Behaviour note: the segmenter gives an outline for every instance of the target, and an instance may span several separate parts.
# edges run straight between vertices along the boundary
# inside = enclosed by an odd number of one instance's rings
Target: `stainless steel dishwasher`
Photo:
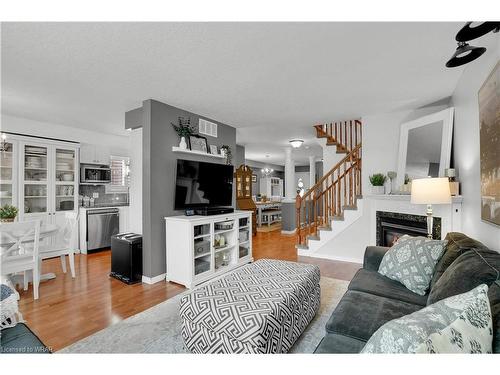
[[[119,210],[115,208],[108,208],[106,209],[91,209],[87,210],[87,250],[93,250],[112,246],[111,245],[111,236],[117,234],[119,230]]]

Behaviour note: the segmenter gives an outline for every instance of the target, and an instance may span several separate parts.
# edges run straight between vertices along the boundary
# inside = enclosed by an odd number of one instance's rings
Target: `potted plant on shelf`
[[[14,222],[15,219],[18,213],[18,211],[17,207],[10,205],[6,204],[0,208],[0,222]]]
[[[404,184],[402,187],[402,192],[406,194],[409,194],[411,191],[411,180],[408,175],[409,174],[405,174],[404,180]]]
[[[179,148],[183,149],[187,149],[187,145],[186,138],[189,138],[189,136],[195,133],[195,129],[190,125],[190,117],[178,117],[178,125],[171,123],[171,124],[176,132],[180,138]]]
[[[384,185],[386,180],[386,176],[385,175],[380,173],[377,173],[370,176],[369,177],[370,182],[372,186],[372,193],[376,195],[383,195],[385,192]]]
[[[221,148],[221,155],[225,156],[226,158],[226,164],[230,165],[232,161],[232,156],[231,149],[229,145],[222,145]]]

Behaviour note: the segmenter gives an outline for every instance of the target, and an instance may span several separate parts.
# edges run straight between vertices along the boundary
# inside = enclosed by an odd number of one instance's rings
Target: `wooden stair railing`
[[[349,120],[347,121],[343,121],[326,124],[319,124],[314,126],[318,138],[327,138],[327,145],[336,145],[337,147],[336,153],[348,153],[361,142],[362,135],[361,120]]]
[[[345,157],[341,160],[312,187],[303,196],[297,195],[296,200],[296,233],[297,239],[296,248],[307,249],[308,238],[318,239],[319,229],[329,229],[332,220],[343,220],[344,209],[353,209],[357,207],[357,200],[362,196],[361,179],[362,153],[361,133],[361,121],[356,120],[315,126],[318,137],[327,138],[327,144],[337,145],[337,153],[348,153]]]

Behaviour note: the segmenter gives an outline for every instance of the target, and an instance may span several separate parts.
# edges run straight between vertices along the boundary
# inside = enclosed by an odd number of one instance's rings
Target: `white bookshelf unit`
[[[206,216],[195,215],[191,216],[177,216],[165,217],[166,233],[166,280],[174,282],[191,288],[213,278],[253,261],[252,252],[252,211],[236,211],[233,213],[220,215]]]

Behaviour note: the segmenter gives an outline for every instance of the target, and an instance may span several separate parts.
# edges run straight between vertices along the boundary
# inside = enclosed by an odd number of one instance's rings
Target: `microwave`
[[[108,166],[88,165],[82,164],[80,170],[80,179],[81,183],[100,184],[106,184],[111,182],[111,170]]]

